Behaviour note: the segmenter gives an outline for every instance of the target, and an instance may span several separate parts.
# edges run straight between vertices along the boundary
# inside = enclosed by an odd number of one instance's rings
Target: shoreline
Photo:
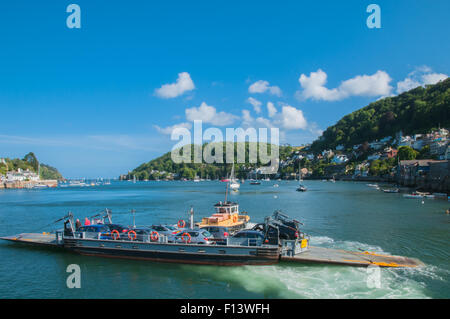
[[[38,181],[22,181],[4,182],[0,183],[0,189],[31,189],[36,187],[40,187],[55,188],[59,185],[57,180],[40,180]]]

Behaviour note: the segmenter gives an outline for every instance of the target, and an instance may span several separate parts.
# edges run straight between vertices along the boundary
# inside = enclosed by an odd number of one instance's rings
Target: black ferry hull
[[[65,248],[84,255],[114,258],[144,260],[160,262],[213,265],[233,266],[244,265],[270,265],[279,262],[279,252],[278,247],[252,247],[208,245],[157,243],[149,243],[122,241],[78,239],[71,239],[65,238],[64,243]]]

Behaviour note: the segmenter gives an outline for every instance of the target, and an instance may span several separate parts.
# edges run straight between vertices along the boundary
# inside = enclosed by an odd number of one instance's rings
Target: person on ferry
[[[76,230],[78,230],[82,225],[79,219],[77,219],[76,222]]]

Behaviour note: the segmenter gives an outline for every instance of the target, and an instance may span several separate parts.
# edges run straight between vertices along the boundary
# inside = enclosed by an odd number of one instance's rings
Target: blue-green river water
[[[55,249],[36,248],[4,241],[0,242],[0,298],[450,298],[449,230],[450,216],[444,213],[450,204],[444,200],[426,200],[404,199],[401,194],[385,194],[362,183],[340,182],[304,181],[309,191],[301,193],[295,191],[297,182],[264,182],[260,185],[242,184],[240,191],[229,194],[229,199],[239,202],[242,211],[248,211],[252,222],[262,222],[264,217],[279,209],[305,223],[303,230],[311,235],[311,245],[354,250],[359,249],[418,258],[427,265],[421,269],[381,269],[381,288],[371,288],[367,285],[368,269],[339,266],[277,264],[272,266],[252,266],[228,267],[173,264],[84,256]],[[110,185],[82,188],[66,188],[35,190],[0,190],[0,237],[25,232],[38,232],[54,230],[63,225],[41,228],[71,211],[81,220],[106,208],[112,209],[114,222],[132,225],[131,208],[136,210],[136,224],[173,223],[182,218],[187,220],[187,212],[193,205],[197,222],[202,217],[211,215],[214,202],[224,199],[225,184],[217,181],[193,182],[114,182]],[[79,264],[81,269],[81,289],[69,289],[66,285],[67,274],[66,267],[70,264]],[[274,183],[279,183],[280,187],[274,188]]]

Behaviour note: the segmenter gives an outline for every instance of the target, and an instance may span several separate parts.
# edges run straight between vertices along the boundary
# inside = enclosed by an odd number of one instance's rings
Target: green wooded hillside
[[[192,179],[197,176],[199,177],[215,179],[225,177],[230,173],[231,168],[231,164],[213,163],[182,163],[178,164],[173,161],[171,157],[171,152],[169,152],[155,159],[141,165],[129,173],[125,178],[132,179],[134,174],[138,180],[166,178],[168,173],[178,174],[180,178]],[[249,163],[249,154],[250,144],[256,144],[247,142],[245,143],[234,143],[235,164],[237,160],[237,150],[239,144],[244,144],[245,154],[245,163],[239,163],[235,165],[235,175],[239,178],[246,178],[249,171],[253,168],[262,166],[258,156],[258,163]],[[280,159],[284,159],[292,153],[292,147],[288,146],[281,146],[279,150],[280,155]],[[214,143],[223,147],[223,162],[225,163],[226,146],[228,143]],[[268,153],[270,155],[271,145],[263,143],[257,143],[256,148],[259,149],[261,144],[267,145]],[[191,145],[191,158],[193,158],[194,148],[199,146]],[[202,152],[206,146],[212,144],[203,144]]]
[[[429,85],[425,87],[419,87],[394,97],[388,97],[372,103],[365,107],[345,116],[334,125],[327,128],[319,139],[312,143],[311,148],[314,152],[319,152],[325,149],[334,149],[341,144],[348,148],[356,144],[360,144],[368,140],[368,142],[388,136],[394,136],[397,132],[401,131],[405,134],[425,133],[438,126],[445,127],[450,127],[450,78],[447,79],[434,85]]]
[[[19,168],[23,170],[29,170],[37,173],[40,169],[40,179],[55,179],[59,180],[63,179],[63,177],[56,168],[45,164],[40,164],[33,152],[30,152],[21,159],[17,158],[13,159],[8,158],[4,158],[5,163],[0,162],[0,175],[5,175],[7,171],[17,171]]]

